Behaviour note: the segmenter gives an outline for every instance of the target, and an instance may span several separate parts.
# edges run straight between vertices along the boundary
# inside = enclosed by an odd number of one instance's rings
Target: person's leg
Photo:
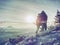
[[[47,24],[46,23],[42,23],[42,30],[41,28],[42,31],[47,30]]]
[[[36,33],[38,33],[38,31],[40,27],[38,24],[37,27]]]
[[[44,24],[42,22],[41,27],[41,31],[44,31]]]
[[[47,24],[45,22],[44,27],[46,31],[47,29]]]
[[[45,23],[43,23],[41,24],[42,28],[41,26],[41,31],[47,30],[47,24]]]

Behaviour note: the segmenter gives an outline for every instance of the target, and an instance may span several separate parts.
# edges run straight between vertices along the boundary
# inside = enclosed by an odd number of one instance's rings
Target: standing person
[[[41,31],[47,30],[47,18],[48,18],[46,13],[43,11],[42,12],[38,14],[36,21],[36,24],[37,28],[36,33],[37,33],[40,27],[41,26],[42,26]]]
[[[55,17],[55,26],[56,30],[60,30],[60,11],[57,10],[57,15]]]

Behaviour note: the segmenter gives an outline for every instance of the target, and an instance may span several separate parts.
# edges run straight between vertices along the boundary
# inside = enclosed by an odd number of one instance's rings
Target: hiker
[[[60,11],[57,10],[57,15],[55,17],[55,26],[56,30],[60,30]]]
[[[36,24],[37,28],[36,33],[37,33],[40,27],[41,25],[41,28],[42,26],[41,31],[47,30],[47,18],[48,18],[46,13],[43,11],[42,12],[38,14],[36,21]]]

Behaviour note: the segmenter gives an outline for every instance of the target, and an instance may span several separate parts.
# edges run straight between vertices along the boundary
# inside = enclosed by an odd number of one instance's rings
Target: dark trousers
[[[41,28],[42,26],[41,31],[47,30],[47,23],[43,23],[39,25],[37,25],[37,28],[36,33],[37,33],[40,27],[41,25]]]
[[[47,24],[46,23],[42,23],[41,26],[42,26],[41,31],[47,30]]]

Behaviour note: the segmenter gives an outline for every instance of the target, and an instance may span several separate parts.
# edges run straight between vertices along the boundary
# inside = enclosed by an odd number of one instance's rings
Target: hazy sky
[[[37,16],[37,14],[43,10],[45,10],[45,11],[47,14],[49,18],[49,21],[53,20],[53,17],[56,15],[57,9],[60,10],[60,0],[0,0],[0,21],[5,21],[18,22],[24,22],[26,17],[26,16],[30,15]]]

